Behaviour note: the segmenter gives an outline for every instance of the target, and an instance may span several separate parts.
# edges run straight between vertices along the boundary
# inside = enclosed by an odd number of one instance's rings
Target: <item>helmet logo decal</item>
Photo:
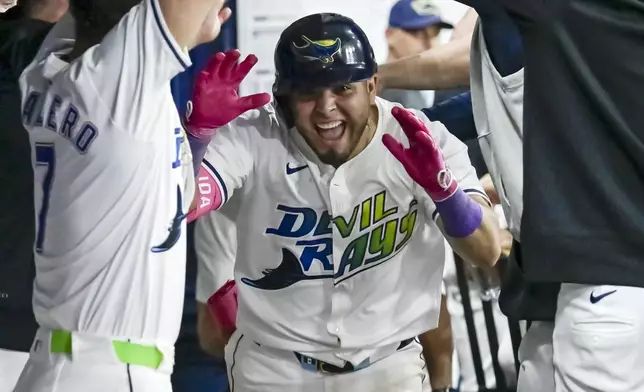
[[[311,60],[318,60],[325,64],[334,62],[334,56],[341,50],[341,42],[340,38],[319,40],[312,40],[302,34],[302,38],[305,44],[299,46],[293,41],[293,52],[298,56],[304,59]]]
[[[433,0],[413,0],[411,3],[411,8],[419,15],[438,15],[439,11]]]

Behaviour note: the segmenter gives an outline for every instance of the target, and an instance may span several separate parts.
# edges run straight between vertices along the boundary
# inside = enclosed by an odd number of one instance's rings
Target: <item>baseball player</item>
[[[223,350],[227,338],[223,330],[221,321],[215,316],[210,316],[207,305],[215,292],[222,290],[228,280],[233,279],[233,273],[237,249],[237,228],[235,222],[239,209],[239,198],[235,197],[230,200],[217,211],[212,212],[197,220],[194,233],[195,239],[195,249],[197,256],[197,284],[196,297],[198,304],[198,333],[200,344],[203,350],[214,356],[223,356]],[[452,329],[443,286],[442,291],[443,296],[440,311],[438,327],[432,330],[419,335],[418,340],[422,347],[424,360],[427,365],[427,370],[430,385],[435,389],[452,386],[452,359],[453,349]]]
[[[199,215],[219,207],[232,197],[240,197],[241,206],[236,221],[239,233],[235,276],[239,301],[238,326],[225,349],[231,388],[246,391],[323,390],[346,391],[421,391],[423,371],[419,345],[412,338],[437,326],[444,255],[443,233],[465,259],[482,266],[493,266],[500,254],[497,219],[479,185],[463,144],[449,134],[441,123],[432,123],[420,112],[408,110],[376,97],[376,64],[373,51],[363,31],[351,19],[335,14],[315,14],[294,22],[282,34],[276,48],[276,79],[273,90],[274,102],[248,114],[217,130],[210,144],[198,180],[199,202],[192,214]],[[200,105],[201,97],[195,94],[193,116],[208,118],[211,108]],[[189,132],[199,133],[199,124],[194,120]]]
[[[519,391],[644,391],[644,373],[637,371],[644,363],[642,344],[642,286],[644,271],[640,262],[642,251],[642,168],[642,118],[639,98],[644,74],[632,66],[644,58],[640,32],[631,28],[642,25],[643,15],[637,2],[568,0],[555,2],[466,0],[482,14],[481,36],[478,40],[479,66],[472,78],[474,103],[477,127],[489,134],[482,139],[499,167],[495,181],[505,208],[511,205],[510,224],[517,241],[513,251],[517,264],[518,277],[529,282],[528,288],[520,288],[518,302],[533,303],[530,312],[540,317],[549,316],[555,322],[533,323],[522,344],[523,364],[519,380]],[[525,49],[521,56],[508,56],[521,65],[525,59],[525,92],[521,72],[504,75],[497,61],[509,58],[493,56],[491,42],[507,39],[508,35],[492,37],[487,31],[483,13],[516,24]],[[546,306],[535,312],[534,303],[542,304],[546,298]]]
[[[33,62],[21,76],[22,120],[30,135],[35,181],[36,237],[35,246],[36,277],[34,285],[34,310],[39,326],[29,359],[14,391],[169,391],[175,343],[182,313],[185,270],[185,220],[194,192],[194,172],[191,156],[170,91],[170,80],[190,64],[186,49],[214,38],[230,13],[223,0],[208,0],[186,3],[176,0],[146,0],[135,6],[134,1],[76,1],[70,3],[73,19],[68,15],[52,29]],[[228,78],[237,74],[211,75],[208,71],[232,61],[216,57],[196,86],[207,80],[213,86],[229,86]],[[220,110],[215,116],[230,115],[240,114]]]
[[[479,22],[476,26],[471,49],[471,95],[467,93],[423,111],[431,119],[444,121],[450,131],[462,139],[478,138],[479,142],[493,181],[497,186],[486,192],[493,191],[493,200],[502,205],[514,238],[519,239],[522,208],[522,184],[523,86],[523,52],[519,34],[512,21],[492,7],[492,10],[481,9]],[[531,324],[521,343],[518,357],[521,363],[518,380],[518,390],[522,392],[555,391],[552,345],[556,299],[559,289],[550,285],[527,282],[515,261],[519,244],[515,240],[513,257],[509,258],[506,267],[500,301],[503,311],[512,318],[529,320]],[[467,390],[475,387],[473,378],[464,377],[461,389]],[[458,336],[459,328],[458,318],[454,317],[455,336]],[[458,361],[466,370],[471,361]],[[425,76],[415,73],[411,79],[415,81]],[[457,349],[461,346],[456,338]],[[399,67],[401,63],[389,67]]]

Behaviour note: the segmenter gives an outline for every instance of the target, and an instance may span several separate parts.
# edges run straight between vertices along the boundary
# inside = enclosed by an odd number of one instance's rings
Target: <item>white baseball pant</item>
[[[431,390],[422,355],[422,347],[416,340],[404,348],[362,369],[350,373],[338,374],[324,374],[304,369],[292,351],[282,350],[260,346],[237,330],[227,344],[225,353],[231,392],[358,392],[426,392]]]
[[[539,384],[538,378],[533,375],[521,380],[525,376],[523,367],[520,375],[518,392],[644,392],[644,288],[617,286],[600,286],[573,284],[563,284],[558,298],[557,311],[552,334],[547,334],[545,325],[540,325],[541,331],[528,331],[533,349],[542,350],[539,354],[529,353],[528,341],[523,352],[526,357],[537,358],[543,362],[538,366],[532,366],[530,370],[542,372],[540,380],[554,379],[554,387],[547,389]],[[548,350],[548,337],[552,341],[552,366],[547,366]]]
[[[0,349],[0,392],[12,392],[23,369],[29,357],[29,353]]]
[[[555,392],[553,355],[553,340],[554,322],[550,322],[534,321],[530,326],[522,339],[518,354],[520,363],[520,368],[518,377],[517,392]]]
[[[112,339],[94,337],[74,333],[71,345],[71,354],[53,353],[51,348],[52,332],[42,328],[38,331],[26,365],[13,392],[52,392],[56,391],[73,392],[172,392],[170,377],[173,365],[173,349],[161,350],[164,360],[157,369],[144,366],[127,364],[120,361],[115,351]]]

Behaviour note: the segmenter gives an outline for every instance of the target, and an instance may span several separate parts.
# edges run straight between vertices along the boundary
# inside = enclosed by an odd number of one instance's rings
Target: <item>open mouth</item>
[[[339,140],[343,137],[345,130],[345,123],[342,121],[333,121],[329,122],[321,123],[316,123],[315,127],[321,139],[325,141],[335,141]]]

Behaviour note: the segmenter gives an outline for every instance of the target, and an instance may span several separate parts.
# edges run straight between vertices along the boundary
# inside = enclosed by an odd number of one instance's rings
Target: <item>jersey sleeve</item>
[[[237,233],[235,221],[239,209],[238,198],[235,198],[219,210],[206,215],[197,220],[195,228],[195,247],[197,258],[197,272],[196,295],[197,301],[205,304],[211,295],[224,285],[227,280],[234,278],[234,266],[237,248]]]
[[[150,118],[158,115],[160,100],[170,97],[170,80],[191,65],[190,57],[184,49],[180,47],[168,29],[159,6],[158,0],[143,0],[140,4],[132,8],[98,45],[90,49],[83,55],[76,71],[82,76],[79,81],[91,85],[109,113],[112,121],[124,131],[135,134],[139,139],[152,139],[159,131],[146,126]]]
[[[443,153],[446,165],[450,170],[454,178],[459,183],[459,189],[468,194],[480,196],[486,200],[491,207],[491,203],[483,189],[476,172],[469,158],[467,146],[447,130],[447,129],[441,122],[431,122],[421,111],[415,111],[416,115],[426,124],[432,136]],[[437,214],[435,206],[433,202],[427,204],[431,210],[432,218],[436,220]],[[429,197],[423,189],[423,197],[429,200]]]
[[[238,120],[236,120],[217,130],[207,148],[197,179],[197,203],[198,217],[210,210],[215,210],[221,207],[231,198],[235,191],[241,188],[253,171],[255,159],[254,135],[257,129],[254,125],[240,126]],[[248,123],[244,118],[243,123]]]

